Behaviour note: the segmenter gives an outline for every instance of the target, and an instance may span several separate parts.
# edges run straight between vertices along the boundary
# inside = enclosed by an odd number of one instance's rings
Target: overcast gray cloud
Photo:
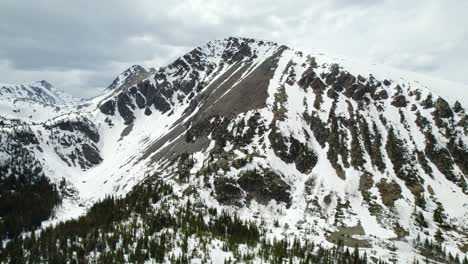
[[[79,96],[91,96],[110,83],[116,75],[134,63],[148,66],[162,66],[193,48],[208,41],[233,35],[272,40],[301,49],[317,49],[334,54],[342,54],[348,57],[392,65],[398,67],[468,84],[468,18],[465,13],[468,9],[468,1],[415,0],[411,1],[383,0],[339,0],[317,1],[304,0],[294,1],[250,0],[223,1],[217,0],[165,1],[144,0],[80,1],[44,0],[27,1],[15,0],[1,0],[0,5],[0,82],[19,83],[45,79],[56,86]]]

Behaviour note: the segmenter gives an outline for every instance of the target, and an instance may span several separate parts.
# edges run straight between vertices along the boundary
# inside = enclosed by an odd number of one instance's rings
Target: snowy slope
[[[43,167],[45,174],[57,183],[64,178],[77,195],[67,198],[52,222],[80,215],[94,202],[108,194],[125,195],[146,176],[158,174],[173,185],[182,197],[189,187],[196,187],[198,195],[191,198],[209,205],[239,213],[244,218],[252,219],[269,227],[271,237],[297,235],[331,247],[335,238],[348,234],[347,242],[351,248],[356,242],[363,251],[372,248],[372,255],[387,260],[395,256],[394,247],[398,253],[398,262],[411,262],[418,253],[416,239],[433,238],[437,229],[444,229],[445,247],[454,254],[464,254],[461,249],[468,241],[465,235],[468,216],[468,200],[466,182],[466,157],[468,150],[466,99],[448,91],[451,87],[459,93],[465,91],[463,86],[389,69],[382,66],[367,66],[317,54],[306,54],[271,42],[240,38],[229,38],[210,42],[184,55],[168,66],[153,71],[134,66],[120,75],[102,95],[62,111],[44,105],[29,108],[44,115],[35,119],[41,124],[28,125],[40,143],[29,147]],[[48,89],[31,99],[54,105],[61,99]],[[433,215],[439,203],[444,207],[446,218],[443,223],[434,221]],[[25,97],[31,89],[27,86],[4,97]],[[264,171],[260,178],[253,181],[247,174],[252,171]],[[420,212],[429,226],[423,228],[417,221]],[[0,129],[0,133],[17,133],[10,127]],[[191,156],[194,164],[185,164],[184,154]],[[30,118],[31,112],[20,112],[21,118]],[[1,114],[12,110],[0,107]]]

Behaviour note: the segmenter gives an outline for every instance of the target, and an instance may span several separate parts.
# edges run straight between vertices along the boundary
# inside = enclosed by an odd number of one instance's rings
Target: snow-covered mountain
[[[48,119],[33,123],[25,119],[12,124],[10,115],[2,115],[0,160],[5,167],[14,156],[10,150],[14,146],[28,155],[26,161],[13,166],[34,166],[60,188],[63,198],[62,204],[48,224],[82,215],[92,204],[110,194],[124,196],[145,179],[154,175],[171,185],[182,204],[189,201],[233,213],[260,226],[267,238],[297,237],[332,248],[338,242],[377,258],[407,263],[422,257],[426,249],[421,241],[434,239],[453,255],[465,256],[468,245],[468,119],[464,108],[466,101],[457,102],[453,96],[442,97],[431,88],[429,79],[414,79],[414,74],[363,65],[318,54],[307,54],[272,42],[243,38],[229,38],[210,42],[189,52],[166,67],[148,70],[140,66],[133,66],[116,78],[103,94],[59,113],[47,112]],[[52,104],[65,103],[49,89],[41,89],[47,91],[33,94],[34,100]],[[25,96],[33,87],[9,86],[11,97]],[[217,256],[231,256],[225,250],[217,249]]]
[[[45,104],[52,104],[56,105],[65,104],[77,100],[74,97],[53,86],[45,80],[35,82],[26,84],[17,85],[7,84],[0,84],[0,98],[1,100],[13,98],[16,99],[24,99],[36,101]]]
[[[4,118],[15,120],[24,120],[30,122],[42,122],[52,117],[69,113],[73,107],[74,104],[78,103],[80,99],[69,94],[61,90],[56,88],[43,79],[42,81],[19,85],[5,84],[0,84],[0,115]]]

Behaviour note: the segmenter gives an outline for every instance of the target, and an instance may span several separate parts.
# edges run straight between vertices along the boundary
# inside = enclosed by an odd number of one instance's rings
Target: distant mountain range
[[[52,86],[51,84],[44,80],[40,81],[21,85],[3,84],[0,83],[0,100],[11,99],[27,99],[35,101],[46,104],[53,104],[60,105],[72,102],[78,100],[78,99]]]

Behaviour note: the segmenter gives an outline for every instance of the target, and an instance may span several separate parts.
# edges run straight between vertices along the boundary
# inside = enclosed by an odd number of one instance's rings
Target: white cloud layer
[[[317,49],[332,54],[341,54],[355,59],[380,63],[468,84],[468,15],[468,1],[450,0],[443,1],[437,0],[342,0],[306,1],[226,0],[191,0],[183,1],[125,0],[77,1],[43,0],[32,1],[2,0],[0,4],[0,82],[20,83],[46,79],[56,86],[79,96],[90,96],[109,84],[114,77],[132,64],[142,64],[146,66],[162,66],[193,48],[210,40],[233,36],[243,36],[271,40],[304,50]]]

